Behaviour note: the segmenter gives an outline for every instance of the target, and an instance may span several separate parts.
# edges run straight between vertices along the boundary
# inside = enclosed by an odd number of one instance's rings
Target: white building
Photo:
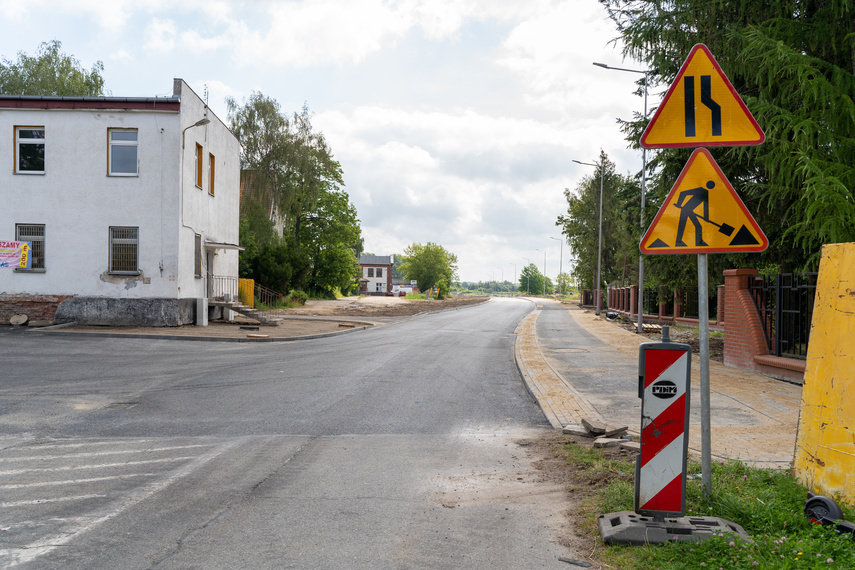
[[[375,295],[380,295],[392,292],[393,256],[380,256],[364,255],[359,257],[359,264],[361,268],[362,276],[360,280],[360,294]]]
[[[33,242],[33,269],[0,270],[0,322],[22,312],[37,322],[75,322],[96,324],[171,326],[196,322],[198,301],[237,291],[239,212],[240,147],[237,139],[182,79],[174,79],[173,96],[145,98],[0,96],[0,157],[5,157],[6,169],[0,169],[0,239]]]

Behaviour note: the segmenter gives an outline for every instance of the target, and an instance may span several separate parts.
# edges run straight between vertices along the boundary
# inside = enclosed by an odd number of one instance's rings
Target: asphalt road
[[[238,567],[293,568],[561,568],[558,557],[574,554],[558,544],[563,505],[561,489],[542,486],[520,443],[550,428],[520,379],[513,360],[514,327],[534,306],[522,300],[496,300],[478,306],[416,317],[391,325],[334,338],[264,345],[155,340],[68,338],[4,330],[0,335],[3,356],[0,389],[0,565],[28,568],[234,568]]]

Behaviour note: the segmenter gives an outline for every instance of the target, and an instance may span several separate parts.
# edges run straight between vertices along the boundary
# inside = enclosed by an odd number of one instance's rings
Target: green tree
[[[653,84],[670,85],[693,44],[706,43],[766,134],[764,145],[715,149],[714,157],[771,241],[767,253],[748,256],[713,256],[729,265],[780,266],[782,270],[816,269],[822,244],[855,240],[855,60],[855,3],[838,0],[775,0],[763,3],[746,0],[680,0],[664,2],[657,0],[600,0],[615,22],[628,55],[647,63]],[[691,151],[673,149],[659,151],[650,163],[652,212],[673,184]],[[629,140],[635,145],[645,124],[640,116],[623,124]],[[682,259],[657,260],[652,265],[677,276]]]
[[[572,285],[572,280],[571,276],[567,272],[563,272],[558,275],[556,280],[559,294],[563,295],[567,294],[570,290]]]
[[[533,262],[528,265],[523,267],[520,273],[520,292],[525,291],[526,294],[534,295],[538,295],[542,294],[544,286],[543,276]]]
[[[31,56],[19,51],[16,63],[5,58],[0,62],[0,94],[42,96],[104,96],[103,62],[97,61],[87,72],[74,56],[64,54],[61,49],[62,45],[59,40],[41,43],[36,56]]]
[[[416,243],[410,245],[405,248],[403,261],[399,268],[405,279],[417,281],[419,290],[425,292],[435,287],[444,279],[446,289],[455,280],[457,271],[457,257],[439,245],[429,242],[423,245]]]
[[[638,240],[640,236],[640,187],[637,180],[615,173],[614,164],[602,150],[597,168],[592,175],[584,177],[574,192],[566,188],[567,211],[555,221],[578,257],[574,270],[574,276],[583,288],[595,289],[598,252],[600,248],[600,198],[602,173],[602,216],[601,287],[607,283],[627,284],[637,278]]]
[[[315,209],[311,215],[304,214],[304,223],[301,227],[301,247],[309,253],[313,262],[305,284],[306,289],[313,293],[330,297],[335,289],[346,291],[353,285],[360,272],[358,261],[354,251],[355,246],[361,242],[361,231],[355,208],[350,201],[347,193],[343,190],[329,191],[324,190],[320,195]]]
[[[241,272],[283,291],[305,288],[311,293],[330,296],[335,288],[347,290],[358,273],[357,257],[363,246],[356,211],[343,188],[341,167],[335,160],[322,134],[314,132],[307,106],[290,118],[283,114],[277,101],[255,91],[241,106],[232,98],[227,99],[230,126],[241,142],[242,188],[241,220],[242,226],[241,242],[246,249],[242,255]],[[278,224],[282,229],[281,237],[272,230]],[[273,279],[277,285],[270,285],[263,279]]]

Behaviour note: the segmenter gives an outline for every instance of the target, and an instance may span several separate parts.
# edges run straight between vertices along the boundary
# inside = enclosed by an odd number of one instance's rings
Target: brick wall
[[[754,269],[725,270],[724,312],[727,316],[725,322],[724,360],[725,365],[754,370],[798,381],[803,381],[805,361],[771,355],[766,341],[762,322],[748,287],[750,278],[759,272]]]
[[[28,316],[30,325],[38,325],[43,326],[53,323],[58,305],[65,300],[72,299],[73,295],[62,296],[54,295],[10,295],[2,294],[0,298],[0,324],[9,324],[9,319],[14,315],[23,314]]]
[[[724,363],[728,365],[751,369],[755,369],[754,356],[769,353],[764,337],[762,324],[748,289],[749,278],[759,273],[754,269],[736,269],[724,271],[725,287],[725,314],[727,315],[725,331],[724,356]]]

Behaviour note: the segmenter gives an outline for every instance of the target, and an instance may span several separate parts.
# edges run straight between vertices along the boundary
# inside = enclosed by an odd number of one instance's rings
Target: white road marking
[[[59,455],[32,456],[15,458],[0,458],[0,462],[6,462],[38,460],[69,459],[110,455],[142,453],[150,453],[164,451],[170,451],[206,447],[211,447],[211,444],[197,444],[193,445],[188,445],[167,447],[109,451]]]
[[[36,487],[53,486],[81,484],[138,477],[156,476],[156,473],[135,473],[129,474],[81,479],[74,479],[23,484],[0,485],[0,490],[10,490]]]
[[[218,456],[235,447],[242,445],[247,438],[240,438],[227,443],[208,452],[176,470],[166,478],[149,483],[133,493],[118,500],[119,506],[111,509],[112,504],[104,507],[98,512],[92,514],[91,518],[64,532],[42,538],[26,545],[10,548],[0,549],[0,562],[8,567],[12,567],[32,561],[50,552],[56,548],[67,544],[80,535],[117,516],[129,508],[139,503],[203,466]]]
[[[87,495],[83,495],[64,497],[40,499],[14,502],[0,503],[0,508],[14,508],[14,507],[57,502],[82,500],[94,498],[102,498],[107,497],[107,495],[99,494],[91,494]]]
[[[156,463],[173,462],[185,460],[193,460],[194,456],[184,456],[180,457],[155,459],[149,460],[131,461],[120,463],[83,465],[79,466],[68,466],[48,468],[39,468],[21,469],[5,471],[0,471],[0,476],[17,475],[38,472],[53,472],[92,469],[98,469],[118,467],[124,467]]]

